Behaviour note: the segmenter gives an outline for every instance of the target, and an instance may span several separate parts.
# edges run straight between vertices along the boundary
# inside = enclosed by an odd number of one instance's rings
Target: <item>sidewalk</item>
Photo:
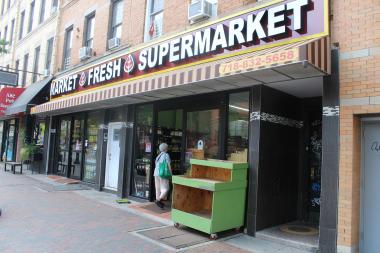
[[[32,174],[27,172],[23,175],[13,175],[16,177],[21,177],[25,176],[32,179],[40,182],[46,185],[50,185],[50,188],[45,186],[46,191],[63,191],[62,188],[69,192],[89,200],[94,203],[100,203],[137,216],[149,220],[167,228],[172,227],[173,223],[170,219],[170,212],[163,212],[157,215],[144,208],[145,205],[149,205],[152,203],[141,203],[133,201],[129,204],[119,204],[115,201],[119,198],[113,194],[98,191],[83,185],[79,182],[70,181],[70,179],[67,179],[56,176],[51,176],[40,174]],[[250,252],[259,253],[310,253],[310,251],[301,250],[279,243],[251,237],[244,234],[238,234],[230,236],[223,237],[215,241],[208,241],[208,240],[193,247],[186,247],[193,252],[238,252],[237,248]],[[173,250],[173,248],[164,245],[148,238],[144,238],[146,240],[151,240],[151,242],[161,246]],[[144,237],[140,232],[134,232],[135,236],[143,238]],[[3,168],[0,164],[0,170]],[[227,244],[229,249],[227,250]]]

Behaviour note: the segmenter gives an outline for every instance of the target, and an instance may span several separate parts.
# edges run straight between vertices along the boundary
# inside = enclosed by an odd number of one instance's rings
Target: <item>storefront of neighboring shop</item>
[[[50,102],[33,107],[31,113],[51,117],[49,149],[52,158],[49,164],[49,172],[79,179],[93,184],[96,188],[114,192],[119,195],[149,200],[154,200],[153,168],[159,144],[165,142],[169,144],[169,151],[174,175],[188,174],[189,158],[216,159],[249,162],[249,168],[246,216],[246,226],[248,234],[253,235],[258,231],[292,221],[305,220],[316,225],[320,233],[319,248],[330,247],[335,243],[330,237],[323,237],[327,231],[334,232],[331,221],[326,219],[327,203],[330,212],[338,203],[333,200],[321,200],[321,193],[337,194],[333,184],[324,185],[325,169],[322,164],[322,153],[326,151],[333,153],[334,144],[322,142],[324,135],[335,131],[338,123],[324,124],[330,120],[334,121],[338,109],[336,88],[334,56],[331,52],[329,38],[328,1],[306,1],[298,0],[267,3],[168,38],[122,52],[58,75],[50,85]],[[337,159],[337,155],[330,155],[332,160]],[[328,173],[338,170],[333,166]]]
[[[11,117],[6,117],[6,109],[15,102],[18,97],[24,92],[24,88],[6,87],[0,90],[0,152],[0,161],[16,161],[17,144],[19,127],[19,119],[17,116]]]

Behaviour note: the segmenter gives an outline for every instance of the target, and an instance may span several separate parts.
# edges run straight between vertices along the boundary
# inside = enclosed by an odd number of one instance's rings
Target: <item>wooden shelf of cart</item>
[[[217,160],[206,160],[190,159],[191,168],[190,175],[180,176],[173,176],[172,180],[173,184],[172,219],[175,224],[181,224],[206,233],[214,235],[219,232],[240,227],[244,225],[244,220],[245,200],[247,184],[247,172],[248,164]]]

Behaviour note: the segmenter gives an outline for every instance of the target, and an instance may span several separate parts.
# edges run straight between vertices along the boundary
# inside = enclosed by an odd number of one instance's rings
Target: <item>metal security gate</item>
[[[365,121],[363,125],[362,160],[361,201],[361,220],[360,243],[360,252],[371,253],[375,253],[379,252],[380,246],[380,242],[379,238],[380,232],[380,193],[379,189],[380,175],[380,121],[375,122]]]

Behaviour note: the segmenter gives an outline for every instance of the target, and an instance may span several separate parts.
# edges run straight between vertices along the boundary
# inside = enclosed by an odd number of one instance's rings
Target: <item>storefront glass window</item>
[[[207,110],[188,112],[187,117],[186,146],[187,146],[186,154],[185,167],[188,168],[189,166],[190,158],[208,158],[217,159],[219,152],[219,126],[220,128],[219,120],[220,114],[219,109],[210,109],[212,110]]]
[[[70,131],[71,121],[62,119],[60,122],[59,135],[58,157],[57,168],[57,174],[66,175],[69,164],[69,149]]]
[[[132,195],[138,197],[145,198],[149,198],[150,190],[149,184],[150,182],[151,169],[152,147],[152,136],[153,114],[153,105],[143,105],[136,108],[136,135],[134,149],[134,165],[132,181]]]
[[[44,142],[44,138],[46,125],[45,122],[41,121],[37,121],[34,129],[34,133],[33,138],[36,145],[43,146]]]
[[[228,131],[227,154],[227,159],[229,160],[241,162],[247,162],[248,154],[248,137],[249,115],[249,92],[242,92],[240,93],[236,93],[230,94],[229,98],[228,119]]]
[[[17,138],[16,137],[16,122],[15,120],[11,120],[9,123],[9,124],[6,141],[6,146],[5,157],[6,161],[13,161],[15,156],[14,152],[15,150]]]
[[[158,156],[159,152],[159,145],[162,143],[167,143],[169,147],[168,153],[171,159],[171,167],[173,175],[180,175],[185,173],[181,168],[181,162],[182,140],[183,133],[182,129],[183,115],[183,110],[167,110],[158,112],[157,140],[156,151]]]
[[[80,179],[81,176],[82,160],[83,136],[84,120],[85,119],[75,119],[73,123],[74,124],[73,129],[71,144],[72,155],[71,160],[71,170],[70,177]]]
[[[3,147],[3,136],[4,126],[4,122],[2,121],[0,121],[0,153],[2,153]],[[2,162],[2,156],[1,154],[0,159]]]
[[[87,117],[87,126],[86,137],[84,145],[85,149],[84,168],[84,181],[91,182],[95,182],[96,174],[97,148],[98,132],[99,126],[103,121],[102,112],[90,112]]]

